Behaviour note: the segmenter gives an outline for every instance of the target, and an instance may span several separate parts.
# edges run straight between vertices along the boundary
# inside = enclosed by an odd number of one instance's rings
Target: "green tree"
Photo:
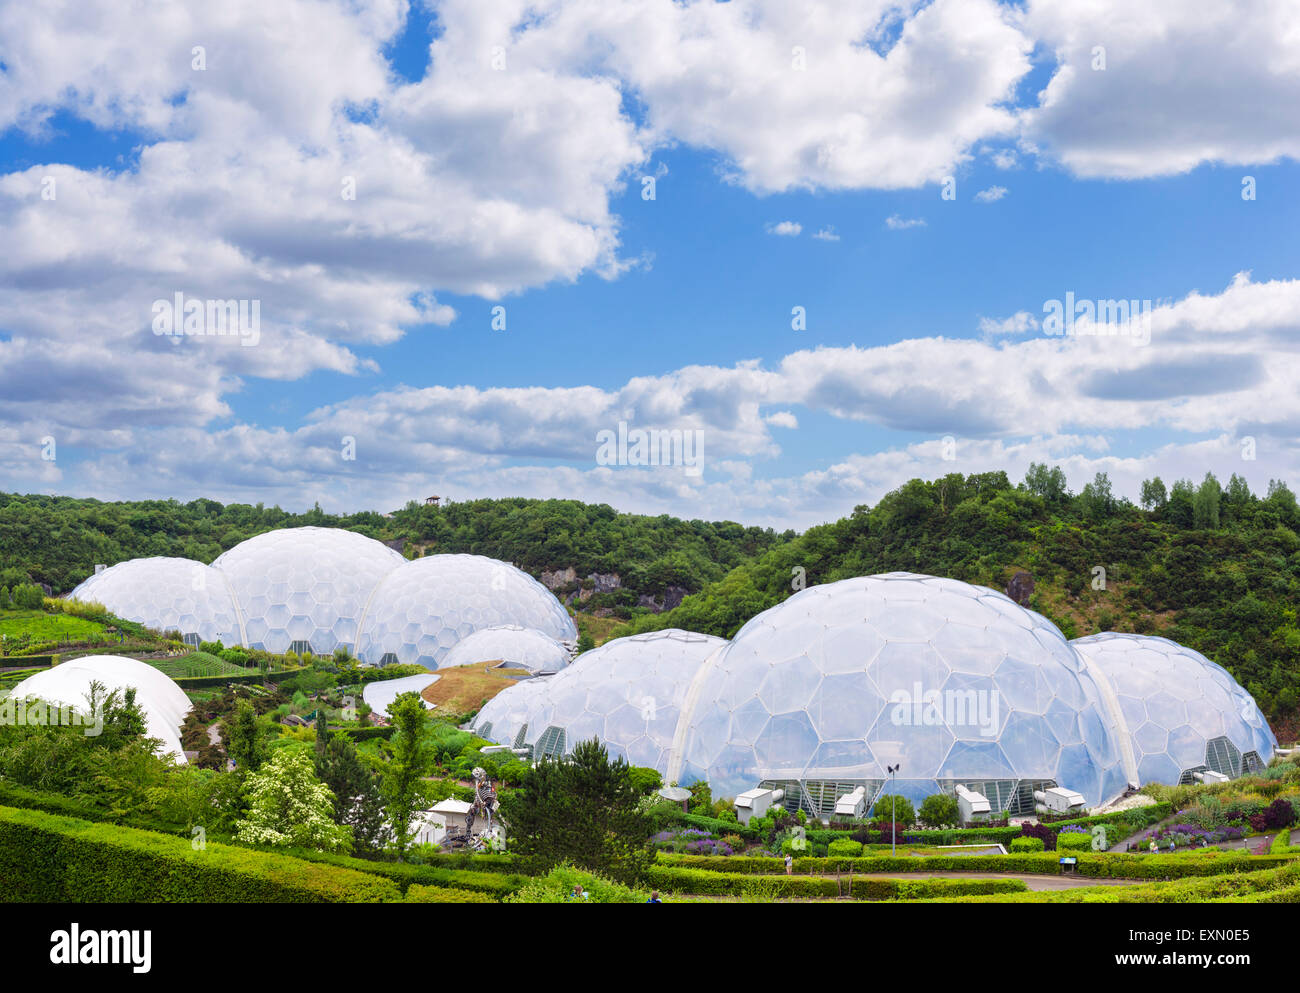
[[[872,821],[889,821],[892,809],[894,822],[904,825],[909,825],[915,822],[916,816],[912,803],[905,796],[899,795],[882,794],[876,801],[872,809],[871,817]]]
[[[1045,463],[1031,463],[1025,478],[1023,486],[1027,491],[1050,502],[1060,502],[1068,497],[1068,485],[1064,471],[1058,466],[1049,468]]]
[[[432,764],[432,748],[427,737],[427,711],[421,698],[416,692],[400,693],[387,708],[396,730],[390,741],[391,755],[388,772],[382,783],[381,791],[398,858],[403,860],[411,842],[413,818],[422,803],[421,780]]]
[[[323,707],[318,709],[316,722],[315,765],[316,776],[331,790],[334,798],[332,815],[335,822],[351,828],[357,854],[377,854],[382,846],[385,830],[384,810],[376,776],[363,764],[353,743],[345,736],[333,735],[327,728]]]
[[[565,861],[625,883],[634,883],[643,876],[653,857],[646,843],[651,830],[650,818],[638,808],[640,797],[626,762],[621,758],[611,762],[603,745],[596,741],[578,743],[568,760],[545,758],[534,765],[518,788],[503,798],[503,818],[509,826],[511,848],[540,874]]]
[[[262,724],[251,702],[243,698],[237,702],[234,718],[227,725],[223,722],[227,755],[236,763],[236,768],[245,774],[257,771],[266,759],[269,750]]]
[[[1093,520],[1102,520],[1110,516],[1113,512],[1115,505],[1111,484],[1107,473],[1097,472],[1093,481],[1085,486],[1078,499],[1082,515]]]
[[[918,814],[920,822],[931,827],[938,827],[958,824],[959,815],[959,806],[956,798],[945,793],[936,793],[926,797],[922,804]]]
[[[1159,476],[1141,482],[1140,501],[1143,508],[1149,511],[1157,511],[1163,509],[1168,499],[1165,484]]]
[[[1196,489],[1193,499],[1193,519],[1195,527],[1214,529],[1219,527],[1220,519],[1220,505],[1222,493],[1219,483],[1212,473],[1207,473],[1201,485]]]
[[[247,815],[236,823],[236,838],[248,844],[301,847],[332,852],[350,852],[352,845],[352,832],[350,827],[336,823],[332,818],[335,796],[314,774],[310,757],[302,749],[281,749],[258,771],[249,774],[245,784],[245,793],[248,803]]]

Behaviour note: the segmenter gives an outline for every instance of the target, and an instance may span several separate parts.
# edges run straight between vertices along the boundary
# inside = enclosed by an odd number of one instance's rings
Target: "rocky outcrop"
[[[1013,575],[1006,588],[1006,595],[1022,607],[1029,607],[1031,596],[1034,590],[1035,584],[1032,576],[1028,571],[1020,570]]]
[[[542,571],[539,581],[567,605],[584,604],[597,594],[614,592],[624,588],[621,577],[618,573],[593,573],[581,578],[573,567],[549,571]],[[641,594],[638,598],[638,604],[656,613],[672,609],[681,603],[688,591],[684,587],[670,586],[660,595]],[[592,613],[596,616],[607,616],[612,612],[607,608],[596,608]]]

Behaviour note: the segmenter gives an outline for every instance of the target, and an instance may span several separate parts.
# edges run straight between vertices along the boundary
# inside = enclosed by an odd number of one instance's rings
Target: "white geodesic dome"
[[[120,563],[87,578],[67,596],[70,600],[101,603],[114,615],[163,632],[177,630],[190,643],[219,640],[226,644],[242,643],[244,639],[234,598],[223,573],[197,561],[173,557],[145,557]]]
[[[668,629],[614,640],[579,656],[571,666],[546,680],[541,690],[530,696],[523,720],[528,724],[523,742],[533,746],[535,755],[562,755],[571,752],[579,742],[596,739],[602,742],[611,757],[623,757],[631,764],[665,772],[686,690],[705,659],[727,643],[723,639],[677,629]]]
[[[247,646],[277,653],[310,649],[313,654],[328,655],[340,644],[355,650],[358,640],[358,624],[368,600],[383,578],[406,562],[401,555],[381,542],[344,529],[304,527],[265,532],[238,544],[213,561],[213,566],[227,577],[243,618]]]
[[[1189,782],[1192,773],[1209,769],[1232,778],[1268,765],[1278,743],[1252,696],[1223,668],[1192,649],[1160,637],[1108,632],[1070,642],[1089,664],[1095,679],[1107,681],[1111,692],[1107,694],[1109,718],[1117,736],[1127,744],[1126,762],[1130,764],[1130,777],[1141,784]]]
[[[374,591],[362,622],[356,656],[375,664],[414,663],[435,669],[459,641],[484,628],[513,625],[536,630],[560,642],[577,639],[576,627],[565,608],[544,585],[510,564],[482,556],[462,554],[438,554],[407,562],[388,574]]]
[[[501,625],[475,631],[455,644],[440,662],[440,669],[488,662],[499,662],[536,672],[553,673],[569,665],[569,650],[561,642],[541,632],[516,625]]]
[[[734,796],[763,782],[782,784],[813,809],[826,809],[826,799],[865,784],[873,796],[886,785],[888,765],[901,767],[889,788],[916,801],[959,783],[986,794],[998,810],[1032,802],[1032,789],[1050,782],[1077,791],[1093,806],[1121,792],[1126,784],[1118,750],[1083,662],[1052,623],[995,591],[954,580],[892,572],[811,587],[751,619],[698,673],[685,701],[667,777],[685,784],[708,779],[715,796]]]
[[[97,680],[110,691],[136,688],[136,700],[145,716],[148,735],[163,742],[162,752],[173,754],[181,764],[185,762],[178,729],[192,706],[190,700],[172,679],[154,667],[134,659],[109,655],[97,655],[71,660],[27,678],[15,686],[9,695],[15,699],[36,699],[86,712],[91,683]]]
[[[551,677],[535,677],[521,680],[501,691],[484,705],[475,717],[472,726],[475,733],[492,741],[512,747],[522,747],[527,733],[527,727],[534,700],[545,691],[546,684]]]

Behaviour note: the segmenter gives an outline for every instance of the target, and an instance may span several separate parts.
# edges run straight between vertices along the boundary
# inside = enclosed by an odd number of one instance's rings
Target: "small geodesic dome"
[[[68,599],[86,603],[100,603],[116,616],[162,632],[178,631],[189,644],[219,640],[226,644],[243,643],[243,634],[236,603],[223,573],[197,561],[173,557],[145,557],[122,562],[87,578],[68,595]]]
[[[1123,751],[1130,779],[1141,784],[1190,782],[1197,772],[1210,770],[1232,778],[1267,766],[1278,743],[1252,696],[1226,670],[1194,650],[1161,637],[1109,632],[1074,640],[1071,645],[1085,658],[1096,679],[1108,682],[1108,714]]]
[[[466,637],[457,641],[440,663],[440,669],[491,662],[500,662],[512,667],[521,667],[533,672],[553,673],[569,664],[569,650],[561,642],[541,632],[516,625],[501,625],[475,631]]]
[[[577,640],[577,629],[565,608],[544,585],[510,564],[482,556],[461,554],[438,554],[407,562],[384,577],[371,597],[361,625],[357,653],[362,660],[376,664],[415,663],[435,669],[459,641],[484,628],[512,625],[535,630],[557,641]]]
[[[568,668],[542,681],[538,689],[516,699],[523,704],[518,721],[510,720],[493,727],[493,739],[502,743],[519,725],[528,725],[521,743],[533,746],[535,756],[569,754],[578,743],[595,738],[604,744],[611,757],[623,757],[631,764],[665,772],[685,691],[704,660],[727,642],[719,638],[678,629],[669,629],[616,639],[579,656]],[[490,713],[478,720],[493,720]]]

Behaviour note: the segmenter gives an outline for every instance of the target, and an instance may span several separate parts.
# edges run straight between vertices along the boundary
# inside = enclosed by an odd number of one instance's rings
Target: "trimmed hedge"
[[[869,878],[853,878],[852,883],[852,895],[857,900],[905,900],[932,899],[957,896],[970,896],[1028,892],[1027,884],[1023,880],[1009,879],[978,879],[962,880],[942,879],[904,880]]]
[[[704,895],[765,896],[772,898],[839,898],[843,881],[835,878],[803,876],[768,875],[742,872],[732,873],[656,865],[649,868],[648,883],[664,892]],[[1024,892],[1027,888],[1023,881],[990,879],[955,880],[939,879],[909,880],[858,877],[848,880],[852,898],[862,900],[914,900],[954,895],[1000,894]]]
[[[1059,874],[1061,869],[1057,853],[1033,852],[999,855],[893,857],[877,855],[854,858],[795,858],[792,868],[796,875],[839,873],[875,873],[951,871]],[[1277,867],[1298,860],[1295,855],[1270,855],[1256,856],[1235,852],[1200,855],[1149,855],[1081,852],[1077,855],[1076,874],[1100,878],[1156,879],[1248,872]],[[731,875],[761,875],[784,873],[784,862],[779,859],[739,856],[700,856],[660,853],[655,864],[664,868],[710,871]]]
[[[1012,839],[1008,847],[1009,852],[1013,853],[1034,852],[1043,852],[1045,847],[1044,841],[1040,838],[1032,837],[1017,837]]]
[[[314,863],[322,863],[387,879],[404,893],[414,884],[437,887],[471,890],[483,893],[498,899],[518,889],[528,881],[528,877],[518,874],[508,874],[502,871],[477,871],[466,869],[450,869],[432,865],[367,860],[340,854],[294,849],[291,853],[295,858]]]
[[[497,903],[495,899],[487,894],[471,890],[428,886],[420,884],[410,884],[405,895],[405,902],[412,903]]]
[[[134,811],[120,817],[115,817],[87,803],[62,794],[38,790],[0,779],[0,805],[28,809],[33,809],[95,822],[123,823],[133,827],[162,833],[188,836],[187,824],[171,823],[144,816]]]
[[[387,902],[401,900],[400,890],[390,879],[277,854],[212,843],[196,851],[186,839],[125,827],[91,822],[34,810],[0,807],[0,878],[6,882],[6,899],[16,902],[162,902],[173,903],[196,902]]]

